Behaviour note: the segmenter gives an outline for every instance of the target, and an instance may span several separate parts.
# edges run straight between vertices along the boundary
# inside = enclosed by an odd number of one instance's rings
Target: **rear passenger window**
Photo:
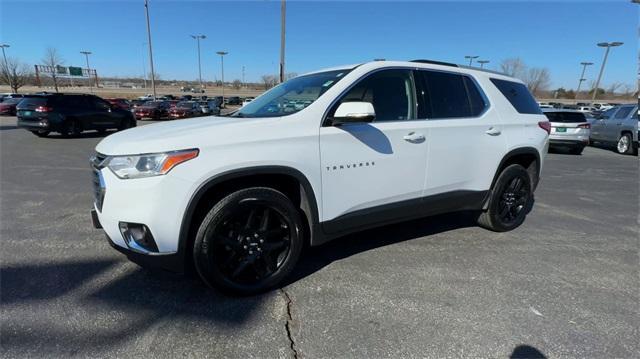
[[[516,82],[491,78],[492,82],[509,101],[516,111],[523,114],[542,114],[539,106],[525,85]]]
[[[418,71],[420,78],[418,94],[422,97],[420,104],[419,110],[421,118],[437,119],[456,118],[475,117],[481,114],[487,105],[477,86],[473,80],[467,76],[452,73],[433,71]]]
[[[631,112],[631,111],[633,108],[629,106],[625,107],[621,107],[615,115],[615,118],[618,119],[625,119]]]

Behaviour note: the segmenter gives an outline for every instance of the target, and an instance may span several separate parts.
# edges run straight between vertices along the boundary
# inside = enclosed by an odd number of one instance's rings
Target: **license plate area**
[[[565,127],[556,127],[554,132],[565,133],[567,132],[567,128]]]

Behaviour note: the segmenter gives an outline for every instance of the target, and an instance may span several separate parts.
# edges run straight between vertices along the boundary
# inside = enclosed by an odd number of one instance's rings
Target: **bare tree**
[[[549,88],[550,82],[550,74],[548,69],[544,68],[531,68],[526,71],[525,79],[521,79],[526,83],[529,90],[534,94],[545,90]]]
[[[30,79],[31,75],[30,67],[16,59],[10,58],[5,62],[0,63],[0,79],[3,83],[7,83],[11,88],[13,93],[17,93],[19,89],[25,85]]]
[[[50,47],[46,50],[43,60],[42,58],[42,63],[46,66],[52,67],[52,71],[49,75],[51,76],[54,86],[56,92],[58,92],[58,72],[57,74],[58,67],[63,65],[64,61],[58,53],[57,49]]]
[[[606,93],[611,94],[615,94],[623,85],[623,83],[621,82],[614,82],[610,84],[610,86],[606,89]]]
[[[238,89],[242,86],[242,82],[238,79],[235,79],[232,83],[232,85],[234,89]]]
[[[261,78],[265,88],[265,90],[270,88],[276,85],[278,81],[278,79],[276,76],[272,75],[263,75]]]
[[[510,76],[522,79],[526,76],[526,66],[524,62],[519,58],[509,58],[502,61],[500,65],[501,71],[506,74]]]

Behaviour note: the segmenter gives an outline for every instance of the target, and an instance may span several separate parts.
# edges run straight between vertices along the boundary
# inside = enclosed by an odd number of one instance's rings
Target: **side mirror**
[[[375,118],[375,111],[373,105],[368,102],[345,102],[340,104],[336,110],[332,120],[332,125],[337,125],[349,123],[353,123],[372,122]]]

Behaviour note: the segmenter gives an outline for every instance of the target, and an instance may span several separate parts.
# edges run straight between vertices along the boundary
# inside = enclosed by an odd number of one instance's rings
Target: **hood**
[[[263,131],[280,118],[237,118],[209,116],[183,120],[164,122],[140,126],[110,135],[102,140],[96,147],[97,152],[107,155],[120,155],[161,152],[194,148],[209,147],[213,145],[222,145],[226,142],[242,140],[239,135],[244,133],[250,136]]]

